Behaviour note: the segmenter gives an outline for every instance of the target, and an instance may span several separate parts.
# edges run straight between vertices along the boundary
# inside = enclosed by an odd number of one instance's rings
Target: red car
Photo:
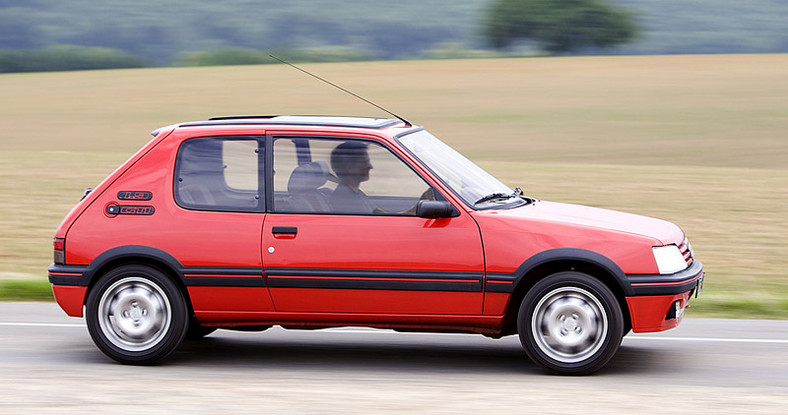
[[[677,326],[691,297],[700,291],[704,273],[680,227],[662,220],[594,208],[543,201],[525,197],[519,189],[512,190],[424,130],[395,119],[299,116],[263,116],[255,117],[224,117],[159,128],[150,142],[93,190],[68,214],[56,232],[49,276],[56,300],[68,315],[86,318],[88,329],[99,350],[123,364],[149,364],[170,355],[185,337],[198,338],[218,329],[262,330],[276,324],[288,328],[361,326],[410,331],[466,332],[495,337],[518,334],[529,358],[554,373],[583,374],[598,370],[615,354],[625,333],[662,331]]]

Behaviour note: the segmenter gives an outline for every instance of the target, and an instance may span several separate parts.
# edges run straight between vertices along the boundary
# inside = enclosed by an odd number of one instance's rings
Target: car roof
[[[193,127],[231,125],[289,125],[343,127],[375,129],[382,129],[396,125],[401,124],[400,120],[388,118],[380,118],[333,116],[270,115],[268,116],[232,116],[214,117],[204,121],[196,121],[179,124],[179,127]]]

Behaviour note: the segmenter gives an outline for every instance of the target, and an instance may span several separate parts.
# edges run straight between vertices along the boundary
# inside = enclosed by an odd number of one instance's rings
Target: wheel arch
[[[625,297],[632,295],[632,289],[623,271],[611,260],[603,255],[596,252],[583,249],[571,248],[559,248],[541,252],[531,257],[522,264],[514,273],[515,278],[513,290],[505,310],[503,326],[504,334],[515,334],[517,330],[517,317],[519,308],[528,291],[539,281],[555,273],[565,271],[576,271],[585,273],[601,281],[612,291],[619,303],[624,317],[626,327],[631,327],[631,317]]]
[[[113,248],[99,255],[88,265],[83,274],[88,287],[84,301],[87,301],[88,295],[100,277],[113,268],[129,264],[138,264],[152,267],[162,272],[170,278],[180,290],[186,301],[190,313],[193,313],[191,302],[181,269],[183,268],[179,261],[171,255],[164,251],[156,248],[140,245],[128,245]]]

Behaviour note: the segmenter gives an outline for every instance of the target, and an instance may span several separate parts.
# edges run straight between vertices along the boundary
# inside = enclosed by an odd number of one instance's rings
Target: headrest
[[[294,169],[290,176],[287,188],[289,193],[293,194],[308,191],[315,190],[325,184],[329,177],[329,167],[325,161],[319,160],[300,165]]]

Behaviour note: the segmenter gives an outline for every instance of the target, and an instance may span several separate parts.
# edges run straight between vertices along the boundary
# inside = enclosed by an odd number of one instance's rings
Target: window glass
[[[180,206],[191,209],[229,211],[248,211],[255,212],[264,210],[260,177],[262,171],[260,167],[262,148],[259,141],[254,138],[198,138],[184,141],[178,153],[174,191],[176,201]]]
[[[460,197],[470,206],[477,208],[501,207],[501,205],[518,206],[526,203],[516,192],[482,169],[453,149],[426,131],[419,131],[405,136],[399,139],[400,143],[426,166],[430,169]]]
[[[257,150],[258,144],[256,140],[224,140],[223,143],[222,155],[224,170],[225,183],[232,189],[239,190],[256,191],[258,188],[258,154]]]
[[[274,141],[273,149],[274,169],[274,210],[280,212],[362,214],[413,215],[419,198],[431,199],[435,196],[430,186],[405,163],[382,145],[367,141],[355,140],[291,138],[279,138]]]

